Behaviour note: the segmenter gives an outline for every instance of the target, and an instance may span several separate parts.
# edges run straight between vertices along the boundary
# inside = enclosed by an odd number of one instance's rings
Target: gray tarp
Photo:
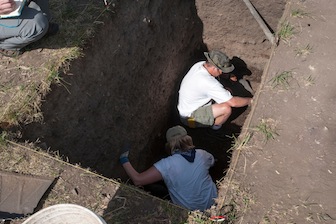
[[[52,183],[54,179],[45,177],[25,175],[10,172],[0,171],[0,212],[6,213],[23,214],[23,215],[32,213],[40,200],[46,191]]]

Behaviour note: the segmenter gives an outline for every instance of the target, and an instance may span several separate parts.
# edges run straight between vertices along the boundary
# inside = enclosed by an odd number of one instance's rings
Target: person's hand
[[[230,80],[234,82],[237,82],[238,80],[237,76],[233,74],[230,74]]]
[[[125,151],[127,152],[122,153],[119,158],[119,161],[121,164],[122,165],[127,162],[129,162],[128,155],[129,157],[129,151]]]
[[[129,158],[130,144],[127,142],[126,142],[123,147],[121,151],[122,151],[122,153],[119,158],[119,162],[123,165],[124,163],[129,162],[128,156]]]
[[[250,104],[250,107],[253,103],[253,98],[250,98],[249,106]]]
[[[0,14],[7,14],[15,10],[16,6],[15,2],[13,1],[15,0],[0,0]]]

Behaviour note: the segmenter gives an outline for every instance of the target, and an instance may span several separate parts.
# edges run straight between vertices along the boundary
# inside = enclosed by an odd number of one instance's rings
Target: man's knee
[[[221,103],[223,104],[219,104],[220,106],[221,115],[228,115],[226,114],[230,115],[232,113],[232,109],[231,106],[226,103]]]

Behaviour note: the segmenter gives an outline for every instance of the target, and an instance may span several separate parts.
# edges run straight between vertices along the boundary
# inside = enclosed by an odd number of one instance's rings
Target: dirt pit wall
[[[205,49],[202,40],[202,23],[197,14],[194,1],[175,0],[171,1],[148,1],[118,1],[91,42],[86,47],[83,58],[76,60],[71,63],[70,71],[62,75],[64,86],[53,86],[42,107],[44,119],[43,123],[34,123],[26,126],[23,132],[24,139],[32,141],[39,139],[41,147],[54,151],[58,151],[72,163],[78,163],[109,177],[122,177],[123,173],[118,162],[121,147],[124,142],[130,141],[132,145],[131,159],[135,166],[141,170],[147,165],[148,156],[153,159],[154,155],[148,152],[154,142],[164,139],[164,133],[174,106],[173,99],[180,77],[197,55]]]
[[[165,131],[172,125],[178,124],[176,109],[176,100],[179,83],[186,72],[194,62],[204,59],[203,51],[216,48],[224,51],[235,60],[236,70],[241,76],[247,75],[256,89],[271,46],[244,4],[233,1],[188,1],[180,0],[164,1],[160,0],[126,1],[115,2],[115,6],[106,19],[104,24],[92,40],[86,47],[83,58],[73,61],[69,71],[62,75],[65,86],[53,86],[42,107],[44,118],[43,123],[33,123],[24,127],[23,140],[38,141],[38,145],[46,149],[57,151],[72,163],[78,163],[108,177],[126,180],[126,176],[118,162],[120,150],[124,142],[130,141],[132,146],[131,161],[140,172],[165,155],[162,150],[165,142]],[[212,152],[219,161],[212,172],[215,179],[220,179],[227,167],[230,155],[226,154],[232,139],[223,136],[238,132],[248,112],[248,108],[241,116],[233,121],[233,126],[228,126],[229,131],[219,136],[213,135],[205,130],[188,130],[194,138],[196,144]],[[263,1],[256,1],[259,5],[263,4],[263,10],[269,16],[276,12],[279,19],[283,10]],[[272,25],[275,30],[277,19],[272,19]],[[257,32],[245,32],[247,27]]]

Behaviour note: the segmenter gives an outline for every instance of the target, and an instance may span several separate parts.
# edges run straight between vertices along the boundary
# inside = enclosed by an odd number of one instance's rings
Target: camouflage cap
[[[223,73],[229,73],[233,71],[235,67],[234,66],[230,61],[230,60],[227,55],[219,51],[215,50],[208,52],[204,52],[204,54],[208,61],[209,62],[214,65],[219,69],[223,71]]]

